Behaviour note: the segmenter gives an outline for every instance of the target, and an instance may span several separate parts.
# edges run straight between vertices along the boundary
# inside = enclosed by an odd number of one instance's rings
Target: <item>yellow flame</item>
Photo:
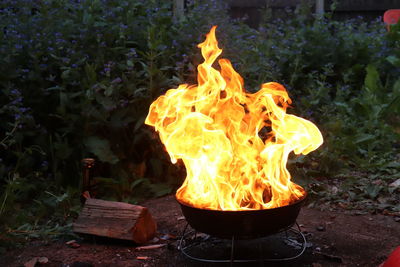
[[[246,92],[243,87],[244,83],[242,78],[233,68],[230,61],[226,59],[219,59],[220,71],[211,66],[222,52],[218,45],[215,34],[216,26],[208,33],[205,41],[198,45],[205,61],[198,66],[198,85],[181,84],[178,88],[169,90],[152,103],[145,123],[155,127],[173,162],[181,158],[187,170],[187,176],[183,184],[176,193],[177,198],[186,204],[203,209],[232,210],[266,209],[288,205],[303,197],[305,192],[302,187],[292,182],[286,166],[289,153],[306,154],[318,148],[323,142],[322,135],[316,126],[309,121],[286,113],[286,108],[291,101],[284,87],[277,83],[272,82],[263,84],[258,92],[251,94]]]

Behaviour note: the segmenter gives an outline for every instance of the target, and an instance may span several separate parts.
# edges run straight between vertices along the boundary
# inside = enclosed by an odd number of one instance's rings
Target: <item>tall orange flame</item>
[[[262,84],[261,89],[253,94],[247,93],[243,87],[244,83],[242,78],[233,68],[230,61],[226,59],[219,59],[220,72],[212,66],[222,51],[218,46],[215,34],[216,26],[208,33],[205,41],[198,45],[205,61],[198,66],[198,85],[181,84],[177,89],[171,89],[152,103],[145,123],[154,126],[174,163],[181,158],[187,170],[187,176],[183,184],[175,194],[179,200],[197,208],[221,210],[244,210],[273,208],[288,205],[303,197],[305,192],[302,187],[292,182],[286,166],[289,153],[306,154],[318,148],[323,142],[322,135],[316,126],[309,121],[286,113],[286,108],[291,101],[283,85],[273,82]]]

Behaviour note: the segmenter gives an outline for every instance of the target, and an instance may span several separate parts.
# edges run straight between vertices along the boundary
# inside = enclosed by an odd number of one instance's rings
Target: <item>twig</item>
[[[153,245],[143,246],[137,247],[134,249],[140,251],[143,250],[147,250],[160,248],[166,246],[166,244],[155,244],[157,245]]]

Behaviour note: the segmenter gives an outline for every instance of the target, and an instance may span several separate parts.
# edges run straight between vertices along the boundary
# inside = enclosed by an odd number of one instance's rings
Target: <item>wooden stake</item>
[[[175,21],[177,21],[181,19],[184,15],[184,0],[173,0],[173,17]]]
[[[322,16],[324,13],[324,0],[316,0],[316,4],[315,11],[318,16]]]
[[[87,199],[83,208],[77,220],[73,225],[74,232],[126,240],[131,240],[137,243],[145,243],[153,238],[156,232],[156,224],[147,208],[141,206],[120,202],[116,202],[90,198]]]

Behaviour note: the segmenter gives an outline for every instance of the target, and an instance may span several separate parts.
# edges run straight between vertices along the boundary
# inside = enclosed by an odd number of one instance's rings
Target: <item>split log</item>
[[[155,236],[156,230],[156,224],[147,208],[141,206],[120,202],[107,201],[98,199],[88,198],[77,220],[73,225],[74,232],[78,233],[89,234],[106,237],[127,240],[131,240],[137,243],[144,243],[150,240]]]

